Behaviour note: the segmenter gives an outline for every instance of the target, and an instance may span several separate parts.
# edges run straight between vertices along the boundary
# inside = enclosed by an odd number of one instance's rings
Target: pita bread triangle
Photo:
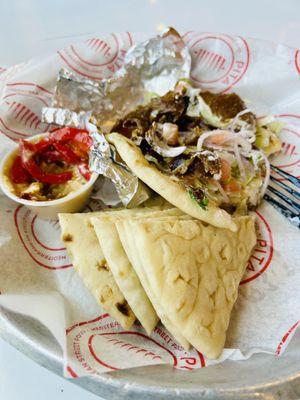
[[[224,346],[231,312],[237,297],[239,284],[245,270],[247,261],[256,242],[254,216],[236,218],[235,222],[238,228],[237,232],[206,225],[197,220],[178,220],[178,217],[169,218],[162,221],[150,218],[146,220],[135,220],[128,223],[135,238],[135,249],[138,251],[143,271],[146,275],[151,289],[148,294],[154,293],[155,297],[167,313],[168,318],[180,333],[199,351],[209,358],[218,358]]]
[[[145,273],[143,270],[140,257],[135,245],[135,236],[128,225],[129,220],[125,218],[116,222],[116,226],[124,249],[133,267],[136,272],[143,287],[161,321],[178,343],[182,345],[184,349],[188,350],[190,346],[189,342],[186,339],[176,328],[169,319],[165,312],[156,298],[155,294],[152,291]],[[177,218],[191,218],[188,216],[183,216],[180,210],[176,209],[172,209],[161,212],[160,211],[139,215],[138,219],[141,221],[142,219],[146,220],[160,217],[161,221],[169,215],[177,215]]]
[[[59,221],[61,228],[61,236],[73,265],[75,269],[86,286],[95,298],[99,305],[121,324],[124,329],[129,329],[133,324],[135,320],[135,316],[116,283],[114,277],[109,269],[93,227],[90,221],[91,216],[95,216],[100,213],[80,213],[76,214],[59,214]]]
[[[90,218],[93,225],[103,252],[109,267],[113,274],[116,282],[134,313],[141,324],[149,335],[158,323],[158,318],[156,313],[140,282],[140,281],[127,256],[124,250],[115,225],[115,222],[121,218],[121,214],[112,211],[106,214],[104,212],[101,216]]]

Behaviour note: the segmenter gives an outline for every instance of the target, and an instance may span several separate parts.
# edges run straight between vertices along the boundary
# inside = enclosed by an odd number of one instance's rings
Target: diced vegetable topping
[[[224,94],[215,94],[192,87],[188,81],[180,80],[174,90],[161,97],[152,98],[146,106],[140,106],[118,121],[112,129],[132,139],[140,148],[147,160],[158,168],[161,172],[170,176],[185,187],[190,196],[204,209],[210,201],[231,211],[252,209],[258,205],[268,185],[270,168],[267,156],[279,150],[281,144],[278,136],[282,127],[274,118],[259,120],[246,106],[242,99],[236,93]]]

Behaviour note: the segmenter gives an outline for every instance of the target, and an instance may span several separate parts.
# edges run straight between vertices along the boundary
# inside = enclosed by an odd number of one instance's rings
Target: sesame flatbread
[[[167,313],[169,319],[181,334],[199,351],[209,358],[218,358],[224,346],[231,312],[237,297],[239,284],[245,270],[247,261],[256,242],[254,217],[249,216],[234,219],[239,231],[233,232],[227,229],[216,228],[210,225],[206,226],[199,220],[179,220],[175,217],[164,221],[154,219],[130,221],[127,225],[135,239],[135,251],[138,251],[143,271],[147,277],[147,281],[156,298]]]
[[[73,265],[75,269],[86,286],[96,299],[99,305],[121,324],[124,329],[129,329],[133,324],[135,320],[135,316],[116,283],[114,277],[109,269],[93,227],[90,221],[91,216],[95,216],[99,213],[84,213],[80,214],[59,214],[59,221],[61,228],[61,236]]]

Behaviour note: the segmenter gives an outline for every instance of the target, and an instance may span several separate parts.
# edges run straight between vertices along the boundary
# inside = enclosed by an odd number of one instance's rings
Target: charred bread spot
[[[91,229],[95,229],[94,228],[91,222],[89,221],[91,220],[87,220],[86,222],[86,226]]]
[[[119,311],[120,312],[124,315],[127,316],[129,316],[130,313],[129,306],[126,300],[125,299],[122,303],[118,302],[117,304],[116,302],[116,306]]]
[[[96,265],[96,266],[98,270],[99,271],[104,270],[109,271],[109,270],[108,266],[105,260],[103,260],[99,261]]]
[[[65,242],[72,242],[73,240],[73,236],[70,234],[65,234],[62,236],[62,240]]]

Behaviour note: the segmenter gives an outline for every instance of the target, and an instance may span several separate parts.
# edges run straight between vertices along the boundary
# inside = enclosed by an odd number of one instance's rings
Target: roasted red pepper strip
[[[10,179],[15,183],[27,183],[31,181],[31,179],[29,173],[24,169],[21,158],[20,156],[17,156],[14,161],[10,170]]]
[[[81,162],[81,158],[69,147],[68,146],[58,142],[53,144],[54,148],[60,153],[62,158],[66,163],[71,164],[77,164]]]
[[[75,136],[79,133],[83,133],[88,135],[88,132],[84,130],[78,129],[76,128],[66,127],[52,132],[50,133],[50,137],[51,139],[56,141],[61,142],[67,141],[74,140]]]
[[[33,151],[38,152],[42,152],[44,151],[53,144],[54,140],[53,140],[49,137],[47,137],[35,143],[30,143]]]
[[[89,170],[88,165],[87,163],[83,163],[78,165],[78,169],[81,175],[87,180],[89,180],[91,176],[91,174]]]
[[[62,160],[61,154],[56,150],[50,150],[50,149],[45,151],[41,154],[37,154],[37,156],[36,158],[43,160],[47,163],[54,163],[61,162]]]
[[[75,135],[74,139],[78,145],[79,145],[82,150],[88,153],[89,150],[92,144],[92,139],[87,131],[80,131]]]
[[[31,177],[40,182],[50,184],[59,184],[64,183],[68,181],[72,178],[72,172],[68,171],[61,173],[48,173],[42,170],[38,165],[34,159],[34,153],[32,144],[24,140],[20,140],[19,145],[20,149],[20,153],[23,166],[28,172],[31,176]]]
[[[81,159],[88,159],[88,152],[92,144],[92,139],[87,131],[80,129],[67,127],[55,131],[50,133],[50,142],[55,143],[63,144],[67,143],[73,152],[75,154]],[[78,161],[73,163],[78,163]]]

